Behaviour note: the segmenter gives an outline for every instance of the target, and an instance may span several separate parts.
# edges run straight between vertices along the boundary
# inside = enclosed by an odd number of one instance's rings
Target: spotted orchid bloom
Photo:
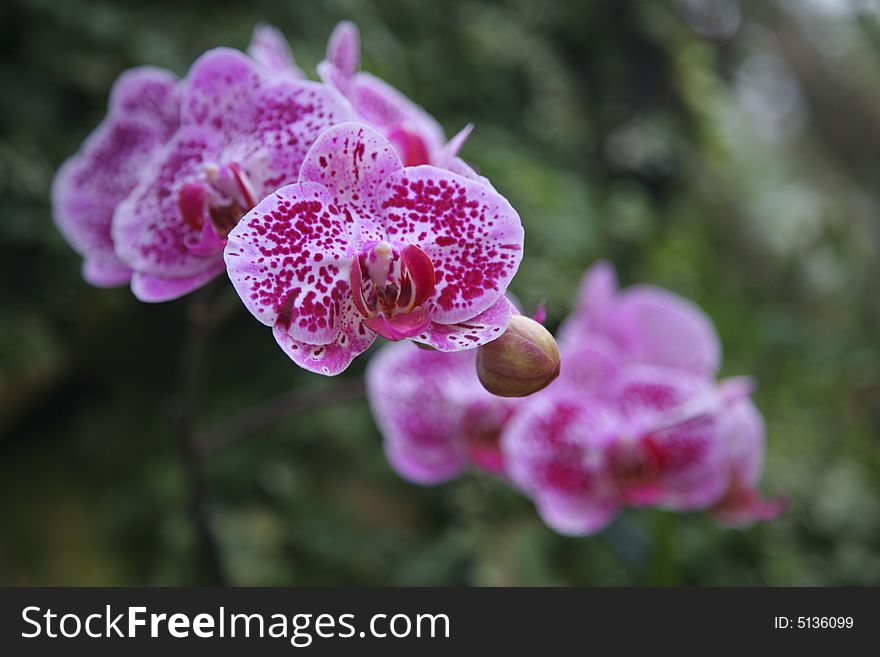
[[[283,187],[263,200],[231,231],[225,255],[229,277],[245,304],[255,317],[271,328],[280,347],[302,368],[327,375],[338,374],[372,343],[377,334],[391,340],[412,339],[443,351],[457,351],[476,347],[499,336],[510,322],[511,308],[504,295],[521,261],[524,235],[518,214],[502,196],[480,183],[432,166],[404,167],[391,144],[374,130],[360,123],[343,123],[324,132],[309,150],[296,184]]]
[[[383,437],[385,450],[392,467],[405,479],[424,485],[438,484],[454,478],[470,466],[492,474],[503,475],[503,464],[499,441],[504,426],[514,411],[517,402],[492,395],[483,389],[475,374],[476,350],[448,353],[423,349],[413,344],[400,343],[383,346],[370,360],[366,372],[367,395],[373,415]]]
[[[392,144],[405,166],[429,164],[451,170],[467,177],[478,178],[470,166],[456,156],[472,131],[472,125],[468,125],[447,143],[444,132],[437,120],[395,88],[372,74],[360,70],[360,35],[357,27],[349,21],[342,21],[336,26],[328,42],[325,60],[318,64],[317,70],[320,78],[340,91],[352,103],[358,119],[374,128]]]
[[[566,354],[592,343],[598,344],[608,357],[614,351],[614,360],[663,366],[680,369],[705,377],[715,377],[722,361],[720,341],[711,321],[696,304],[670,291],[650,285],[635,285],[620,292],[613,265],[600,260],[584,276],[575,310],[561,326],[557,337],[561,350]]]
[[[177,298],[209,282],[224,271],[223,250],[229,232],[256,203],[277,188],[295,181],[306,153],[318,135],[331,125],[351,118],[350,104],[328,86],[271,71],[236,50],[220,48],[205,53],[195,62],[182,85],[179,131],[141,176],[141,182],[116,209],[112,230],[117,254],[134,272],[131,283],[133,294],[143,301],[157,302]]]
[[[151,67],[139,67],[123,73],[115,83],[111,92],[107,115],[77,153],[63,164],[55,177],[52,187],[53,216],[58,229],[68,242],[84,259],[82,274],[85,280],[96,287],[113,287],[128,284],[133,272],[116,254],[111,235],[112,217],[117,207],[136,186],[143,172],[175,132],[179,121],[179,91],[177,78],[171,72]]]
[[[614,378],[607,390],[587,392],[574,386],[556,384],[524,405],[511,420],[501,440],[508,476],[534,501],[544,521],[562,534],[593,534],[607,525],[622,505],[655,506],[680,511],[708,508],[720,500],[727,484],[723,424],[729,403],[715,385],[697,376],[679,370],[632,364]]]

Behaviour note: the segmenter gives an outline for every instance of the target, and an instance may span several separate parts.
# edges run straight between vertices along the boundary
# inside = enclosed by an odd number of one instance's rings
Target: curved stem
[[[246,439],[258,431],[274,424],[291,415],[322,406],[344,403],[364,397],[364,383],[360,380],[352,380],[329,389],[316,389],[294,390],[277,396],[245,410],[212,428],[198,433],[194,441],[198,453],[203,456],[209,456],[230,444]]]
[[[209,500],[202,467],[199,449],[195,440],[195,426],[197,414],[198,398],[210,330],[216,323],[216,315],[212,316],[210,301],[212,285],[194,294],[187,308],[187,327],[181,362],[180,404],[177,420],[178,447],[186,481],[190,516],[195,531],[200,556],[199,561],[201,576],[208,582],[215,585],[225,585],[227,580],[217,539],[212,526]]]

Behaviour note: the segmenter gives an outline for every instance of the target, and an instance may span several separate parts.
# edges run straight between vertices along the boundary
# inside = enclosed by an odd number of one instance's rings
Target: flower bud
[[[493,394],[504,397],[525,397],[538,391],[549,385],[560,373],[560,352],[552,335],[538,322],[522,315],[514,315],[505,333],[497,339],[478,348],[476,367],[479,379],[486,390]]]

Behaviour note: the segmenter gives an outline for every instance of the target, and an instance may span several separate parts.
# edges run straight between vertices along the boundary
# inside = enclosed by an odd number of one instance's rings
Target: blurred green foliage
[[[81,282],[78,261],[51,225],[48,191],[53,172],[101,119],[113,79],[126,67],[150,63],[184,74],[195,56],[216,44],[243,48],[256,21],[272,21],[288,34],[301,67],[312,73],[333,25],[344,17],[358,22],[363,33],[365,67],[398,86],[437,116],[451,135],[470,120],[478,127],[463,152],[519,210],[527,229],[527,255],[513,289],[528,308],[545,299],[553,327],[569,311],[581,272],[598,257],[613,259],[624,283],[652,282],[693,298],[714,317],[726,349],[724,374],[754,373],[770,434],[764,489],[790,498],[790,509],[780,520],[745,531],[722,530],[704,516],[628,511],[597,538],[564,539],[542,526],[529,502],[490,478],[471,475],[432,490],[407,484],[390,471],[364,401],[301,412],[211,457],[205,466],[218,539],[231,581],[238,584],[544,585],[549,584],[880,585],[880,265],[880,18],[876,3],[823,0],[750,2],[731,0],[536,2],[530,0],[435,2],[400,0],[304,2],[142,2],[10,0],[0,7],[0,187],[4,260],[0,293],[0,584],[185,584],[202,582],[172,419],[176,410],[187,300],[152,307],[136,302],[126,289],[102,292]],[[279,352],[267,330],[236,306],[212,339],[199,401],[206,427],[285,390],[336,387],[363,375],[363,357],[340,379],[328,381],[299,370]]]

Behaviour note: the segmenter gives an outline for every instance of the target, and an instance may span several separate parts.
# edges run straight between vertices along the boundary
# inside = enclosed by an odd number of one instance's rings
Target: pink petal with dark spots
[[[53,217],[61,233],[74,249],[85,258],[83,273],[89,283],[102,287],[111,287],[126,283],[131,275],[124,274],[128,268],[115,254],[111,231],[112,216],[117,206],[135,187],[141,174],[177,127],[179,105],[176,78],[170,72],[150,67],[141,67],[122,73],[112,89],[107,116],[87,140],[78,154],[66,161],[59,170],[52,184]]]
[[[334,376],[344,371],[355,357],[367,350],[375,338],[375,334],[364,325],[359,314],[349,299],[342,306],[337,336],[332,342],[320,345],[308,344],[294,340],[279,324],[273,328],[273,334],[278,344],[296,364],[310,371],[328,376]]]
[[[511,303],[503,297],[486,311],[466,321],[454,324],[441,324],[435,321],[431,323],[425,332],[413,338],[414,341],[429,345],[441,352],[451,352],[472,349],[500,337],[509,325],[512,312]]]
[[[677,510],[704,508],[716,502],[723,493],[726,483],[724,472],[725,444],[721,429],[722,398],[716,385],[699,377],[674,369],[632,365],[619,376],[615,389],[617,404],[625,423],[625,439],[612,449],[612,455],[623,456],[624,463],[634,457],[638,462],[638,472],[626,483],[620,482],[622,494],[631,503],[639,505],[654,504]]]
[[[453,478],[469,463],[462,433],[462,422],[469,404],[490,395],[481,388],[475,374],[475,351],[448,354],[422,349],[410,344],[402,343],[385,346],[370,359],[366,373],[367,395],[374,418],[384,439],[386,453],[393,467],[402,477],[420,484],[435,484]]]
[[[485,186],[452,173],[431,166],[410,167],[391,175],[379,190],[387,239],[393,245],[416,244],[432,259],[436,274],[436,292],[433,300],[435,322],[447,324],[458,323],[472,318],[491,307],[505,292],[521,261],[524,233],[518,214],[503,197]]]
[[[119,257],[137,272],[168,279],[194,276],[215,266],[220,256],[204,257],[195,255],[186,247],[187,242],[199,242],[201,229],[184,221],[180,214],[179,199],[181,185],[189,180],[197,180],[202,176],[205,163],[215,160],[222,142],[217,132],[198,127],[181,128],[157,157],[150,169],[144,172],[141,184],[119,206],[113,219],[113,236]]]
[[[225,255],[228,272],[234,287],[251,313],[262,322],[287,334],[296,341],[323,346],[337,339],[342,303],[351,297],[348,277],[353,255],[349,246],[346,220],[332,201],[326,188],[316,183],[297,183],[282,188],[264,199],[246,215],[229,235]]]
[[[600,403],[593,403],[582,394],[557,387],[531,397],[515,414],[504,431],[501,444],[508,475],[523,492],[531,497],[545,522],[559,533],[574,535],[592,534],[600,530],[610,521],[619,505],[612,482],[605,474],[603,457],[608,444],[615,439],[620,427],[618,418]]]
[[[333,203],[345,217],[353,242],[360,247],[372,241],[379,241],[386,238],[380,209],[377,202],[377,190],[385,179],[391,174],[402,169],[400,161],[390,144],[380,135],[364,124],[348,122],[337,125],[325,131],[314,143],[303,162],[299,178],[301,182],[319,183],[327,188]]]
[[[591,266],[582,278],[574,311],[562,323],[556,336],[562,350],[569,347],[576,348],[585,338],[585,334],[602,335],[614,341],[610,319],[618,292],[617,276],[613,266],[608,261],[600,260]]]
[[[263,80],[263,71],[249,58],[239,51],[228,48],[217,48],[207,52],[198,58],[188,72],[182,98],[181,121],[184,125],[199,125],[223,132],[242,132],[251,129],[255,114],[254,99],[257,91]]]

